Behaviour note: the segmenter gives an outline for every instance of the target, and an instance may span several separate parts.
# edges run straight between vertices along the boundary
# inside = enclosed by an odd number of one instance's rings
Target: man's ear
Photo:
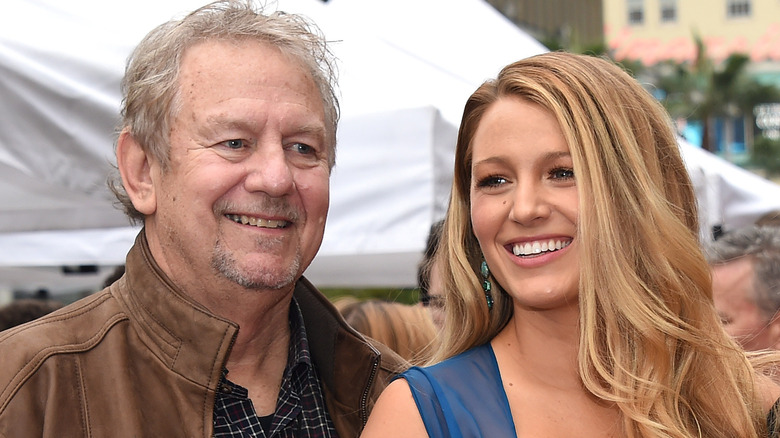
[[[135,208],[146,216],[153,214],[156,210],[156,196],[152,176],[152,163],[150,158],[141,146],[126,128],[119,135],[116,150],[117,164],[125,189]]]

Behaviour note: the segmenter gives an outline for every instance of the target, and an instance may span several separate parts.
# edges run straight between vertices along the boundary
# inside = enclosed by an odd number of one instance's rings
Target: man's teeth
[[[268,220],[260,218],[251,217],[244,215],[227,214],[226,217],[234,222],[246,225],[250,225],[265,228],[282,228],[287,225],[287,221],[275,220]]]
[[[511,251],[517,256],[523,256],[536,255],[545,252],[550,252],[562,249],[569,245],[572,241],[551,240],[547,241],[542,241],[530,242],[523,244],[514,244]]]

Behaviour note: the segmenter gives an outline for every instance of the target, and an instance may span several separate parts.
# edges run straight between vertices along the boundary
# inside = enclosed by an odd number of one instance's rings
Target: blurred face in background
[[[440,329],[443,327],[445,318],[443,286],[441,275],[440,262],[434,261],[431,266],[429,275],[428,286],[428,299],[422,304],[428,308],[435,325]]]
[[[768,315],[757,305],[754,281],[755,276],[752,259],[747,257],[721,264],[715,265],[712,270],[714,304],[720,316],[726,331],[747,350],[776,349],[780,338],[780,326],[772,315]]]

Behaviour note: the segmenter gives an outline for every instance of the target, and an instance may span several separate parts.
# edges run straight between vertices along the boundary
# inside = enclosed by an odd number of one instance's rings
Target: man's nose
[[[280,197],[288,194],[294,189],[294,182],[293,173],[285,151],[282,145],[270,142],[260,145],[245,162],[247,173],[244,185],[248,192],[263,192],[272,197]]]

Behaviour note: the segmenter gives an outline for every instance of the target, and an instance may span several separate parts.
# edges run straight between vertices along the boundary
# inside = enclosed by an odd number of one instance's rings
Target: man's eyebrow
[[[206,120],[211,128],[223,128],[254,131],[261,129],[260,124],[250,120],[237,119],[220,116],[209,116]],[[326,134],[326,128],[322,123],[310,122],[295,127],[290,131],[297,135],[301,134],[306,135],[312,135],[325,138]]]
[[[217,127],[221,128],[242,129],[251,129],[249,130],[257,129],[258,125],[256,122],[225,117],[221,116],[210,116],[206,119],[208,126]]]
[[[307,135],[312,135],[320,137],[325,139],[326,134],[326,130],[323,124],[311,123],[313,124],[306,124],[299,126],[296,130],[297,133]]]

